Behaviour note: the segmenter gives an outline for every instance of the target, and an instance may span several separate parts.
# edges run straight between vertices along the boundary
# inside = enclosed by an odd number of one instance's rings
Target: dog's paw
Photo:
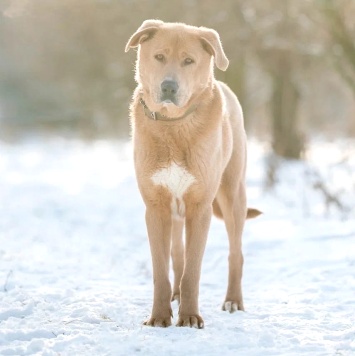
[[[170,316],[168,317],[158,317],[156,318],[152,317],[144,322],[143,324],[146,326],[159,327],[168,327],[172,325],[172,321]]]
[[[201,316],[197,315],[192,315],[182,316],[180,315],[177,323],[176,326],[181,327],[192,327],[200,329],[204,328],[204,322]]]
[[[239,310],[240,311],[244,311],[244,309],[243,302],[229,301],[225,301],[222,306],[222,310],[224,311],[228,311],[228,312],[232,313]]]

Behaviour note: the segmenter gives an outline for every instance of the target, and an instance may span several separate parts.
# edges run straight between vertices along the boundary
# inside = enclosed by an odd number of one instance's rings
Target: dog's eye
[[[183,65],[189,65],[195,62],[194,61],[194,60],[188,57],[186,58],[185,58],[183,63],[185,64]]]
[[[164,55],[162,54],[157,54],[156,56],[155,54],[155,59],[159,61],[159,62],[163,62],[165,59]]]

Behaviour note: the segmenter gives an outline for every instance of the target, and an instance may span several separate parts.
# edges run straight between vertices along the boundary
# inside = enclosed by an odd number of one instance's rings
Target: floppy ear
[[[210,29],[201,27],[200,29],[201,33],[201,41],[204,49],[214,57],[215,65],[220,69],[224,71],[226,70],[229,64],[229,61],[224,52],[220,38],[218,34],[215,30]]]
[[[128,52],[130,48],[133,48],[138,46],[138,45],[152,37],[154,34],[163,23],[162,21],[158,20],[145,20],[142,24],[137,30],[130,38],[126,45],[125,50],[125,52]]]

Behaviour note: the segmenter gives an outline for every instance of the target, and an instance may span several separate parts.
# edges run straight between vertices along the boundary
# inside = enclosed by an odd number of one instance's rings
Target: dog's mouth
[[[183,91],[179,87],[176,91],[170,90],[172,91],[163,91],[161,87],[159,88],[153,88],[156,90],[152,90],[150,95],[157,107],[155,110],[159,110],[159,108],[164,108],[168,110],[173,110],[180,109],[184,107],[188,101],[188,95]],[[149,91],[148,94],[149,96]]]
[[[179,106],[178,104],[178,100],[175,98],[161,98],[161,99],[160,103],[164,106],[168,106],[172,105]]]
[[[158,91],[154,96],[154,102],[158,105],[162,107],[164,107],[168,109],[171,108],[180,108],[183,100],[180,99],[182,99],[179,94],[173,95],[166,95],[160,91]]]

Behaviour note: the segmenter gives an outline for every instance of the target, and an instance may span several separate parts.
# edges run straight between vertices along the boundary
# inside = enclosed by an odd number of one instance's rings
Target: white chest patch
[[[173,215],[181,217],[185,216],[185,208],[183,200],[183,196],[189,188],[196,180],[194,176],[188,172],[185,168],[180,166],[173,162],[169,167],[159,170],[154,173],[151,178],[155,185],[160,185],[165,187],[169,190],[172,195],[172,211]]]

